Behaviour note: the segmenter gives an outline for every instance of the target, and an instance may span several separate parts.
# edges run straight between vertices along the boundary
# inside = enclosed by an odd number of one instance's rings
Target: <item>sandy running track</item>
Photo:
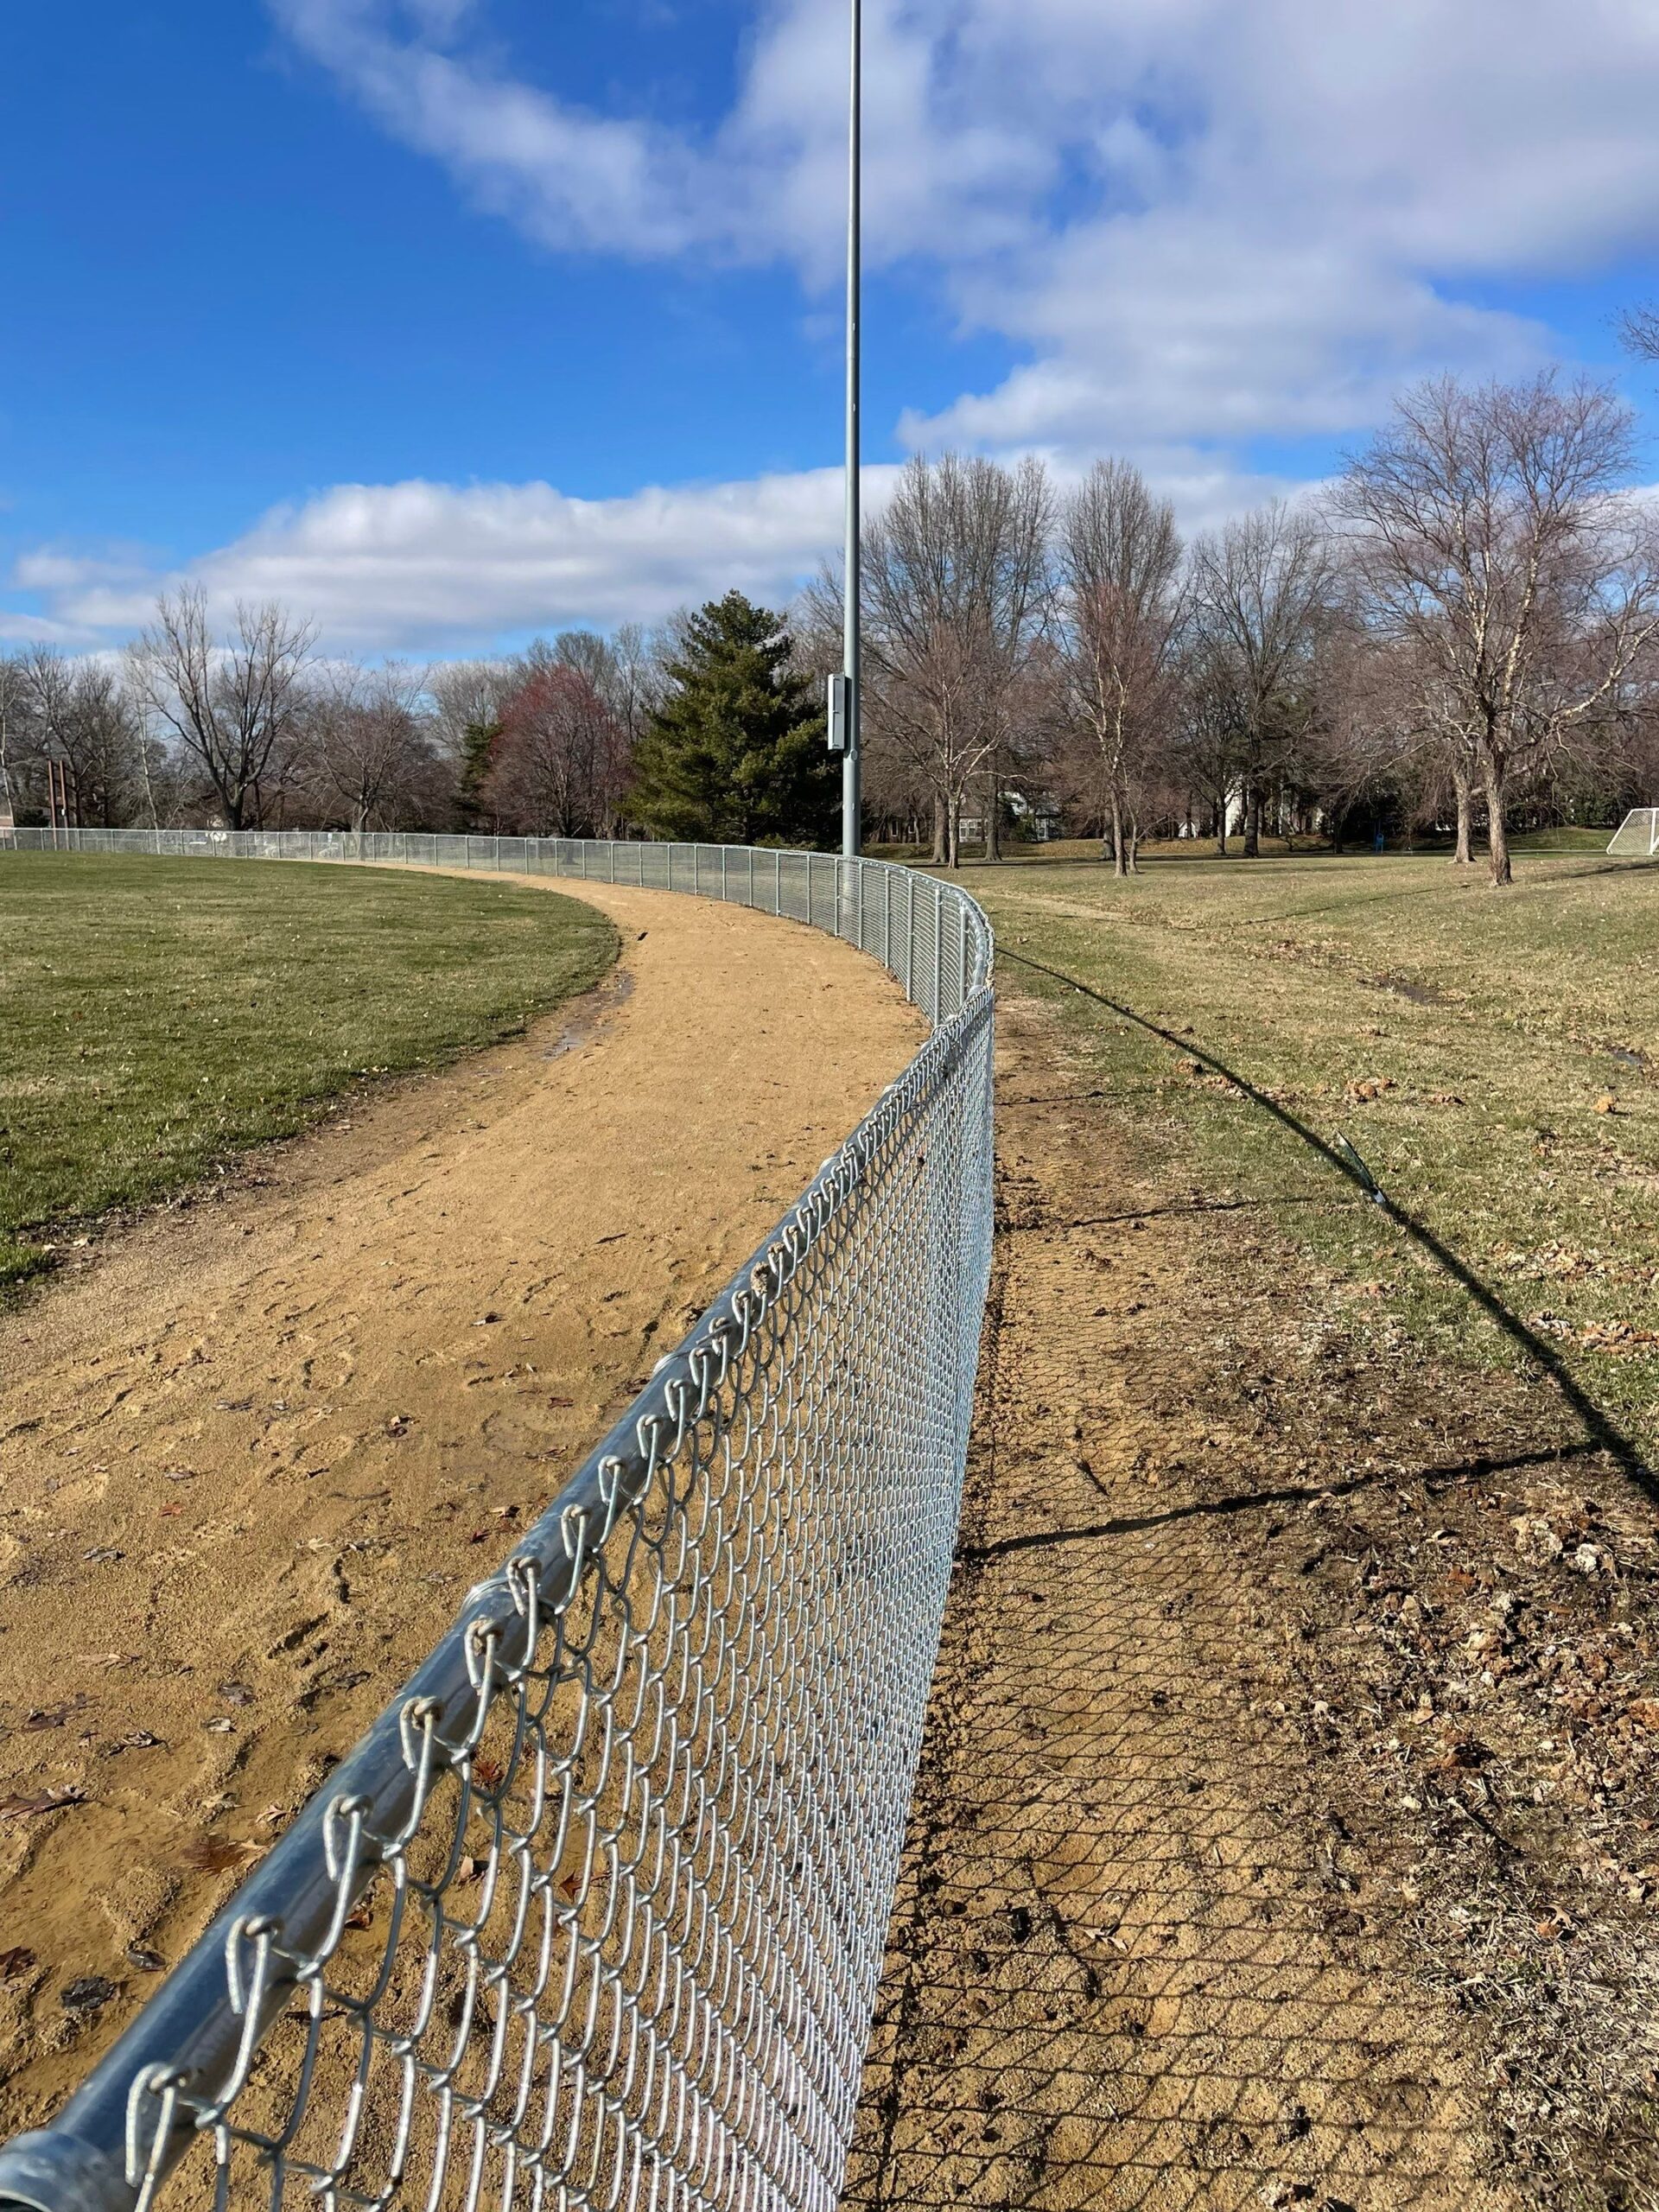
[[[624,943],[617,973],[514,1043],[357,1101],[324,1133],[261,1155],[213,1201],[153,1217],[0,1325],[0,2133],[36,2122],[113,2034],[378,1708],[673,1343],[912,1054],[923,1024],[876,965],[821,933],[710,901],[559,881],[615,918]]]

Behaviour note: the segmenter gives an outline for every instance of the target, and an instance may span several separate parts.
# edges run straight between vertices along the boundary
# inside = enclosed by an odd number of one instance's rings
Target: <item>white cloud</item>
[[[104,564],[53,553],[21,563],[13,581],[48,594],[53,619],[83,637],[133,630],[150,617],[156,590],[188,580],[201,585],[221,619],[239,600],[276,599],[320,619],[330,645],[378,650],[459,648],[521,631],[659,618],[675,607],[737,586],[760,599],[787,600],[835,542],[841,501],[841,473],[828,469],[729,483],[645,490],[622,499],[575,499],[544,484],[452,486],[424,481],[334,487],[297,506],[271,512],[243,537],[174,574],[112,572]],[[870,489],[879,497],[885,472],[874,471]]]
[[[1659,14],[1648,0],[1397,0],[1373,7],[1296,0],[869,0],[867,137],[871,261],[919,260],[966,327],[1005,334],[1033,355],[1004,385],[916,427],[926,435],[1127,443],[1144,435],[1201,439],[1351,429],[1374,418],[1393,382],[1434,365],[1505,370],[1546,350],[1545,334],[1458,292],[1472,279],[1573,266],[1659,237]],[[842,212],[842,10],[817,0],[762,0],[735,99],[699,134],[670,131],[640,116],[596,117],[518,77],[485,46],[486,0],[460,10],[435,0],[270,0],[293,38],[399,137],[443,161],[475,198],[558,249],[790,261],[816,286],[834,276]]]
[[[143,566],[131,557],[83,556],[56,548],[25,556],[10,581],[43,597],[48,612],[16,619],[11,635],[82,645],[130,634],[150,619],[158,591],[200,583],[220,623],[244,601],[280,600],[296,612],[317,617],[328,649],[420,652],[481,648],[513,633],[656,619],[736,586],[760,601],[785,605],[840,542],[842,484],[839,469],[821,469],[741,481],[645,489],[622,499],[573,499],[543,483],[455,486],[419,480],[388,486],[341,486],[266,516],[240,537],[175,571]],[[1204,453],[1170,446],[1147,456],[1155,481],[1174,501],[1183,526],[1196,530],[1290,486],[1279,478],[1243,474]],[[864,472],[864,500],[873,511],[890,490],[896,470],[880,466]]]
[[[1576,270],[1659,239],[1659,9],[1640,0],[868,0],[868,253],[933,291],[964,331],[999,334],[1020,361],[995,387],[901,419],[903,443],[1043,452],[1066,470],[1102,449],[1132,454],[1198,526],[1283,483],[1252,467],[1254,442],[1361,435],[1399,383],[1432,368],[1510,373],[1551,350],[1547,330],[1486,302],[1491,283]],[[842,222],[843,9],[831,0],[756,0],[730,107],[692,130],[653,120],[646,81],[636,112],[596,113],[555,82],[529,82],[495,38],[491,0],[267,0],[285,35],[393,136],[442,164],[474,202],[559,251],[792,266],[808,289],[833,297]],[[778,600],[836,542],[839,480],[827,470],[580,501],[543,485],[335,486],[185,566],[221,602],[274,593],[316,614],[341,645],[420,648],[566,622],[652,615],[732,583]],[[28,556],[14,579],[41,607],[0,621],[93,637],[142,620],[158,577],[141,566],[49,549]]]

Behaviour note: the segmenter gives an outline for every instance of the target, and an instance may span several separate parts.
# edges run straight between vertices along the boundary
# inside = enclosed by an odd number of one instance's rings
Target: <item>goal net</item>
[[[1634,809],[1627,814],[1613,837],[1607,849],[1611,856],[1650,860],[1659,855],[1659,807]]]

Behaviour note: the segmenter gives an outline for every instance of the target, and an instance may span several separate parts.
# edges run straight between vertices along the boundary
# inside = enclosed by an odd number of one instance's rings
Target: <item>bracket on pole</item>
[[[849,741],[851,680],[846,673],[836,672],[829,676],[827,688],[827,733],[829,750],[837,753],[846,753]]]

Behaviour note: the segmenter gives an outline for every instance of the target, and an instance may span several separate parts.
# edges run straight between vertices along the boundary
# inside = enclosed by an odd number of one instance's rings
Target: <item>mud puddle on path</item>
[[[0,2133],[38,2121],[123,2023],[452,1619],[467,1589],[496,1567],[556,1487],[916,1050],[921,1020],[874,964],[823,934],[711,901],[558,882],[613,916],[624,938],[622,969],[582,1007],[564,1006],[518,1042],[354,1101],[324,1132],[254,1159],[224,1196],[143,1220],[0,1323]]]
[[[1114,1105],[1069,1058],[1049,1014],[1020,996],[1005,997],[999,1084],[1001,1236],[959,1560],[845,2201],[848,2208],[1499,2208],[1523,2201],[1498,2180],[1458,2014],[1417,1983],[1385,1889],[1318,1781],[1282,1697],[1285,1640],[1299,1631],[1264,1589],[1261,1547],[1294,1510],[1318,1510],[1330,1484],[1368,1479],[1370,1439],[1351,1418],[1341,1450],[1255,1395],[1255,1337],[1294,1332],[1301,1286],[1251,1257],[1252,1227],[1205,1212],[1203,1192],[1147,1186]]]

